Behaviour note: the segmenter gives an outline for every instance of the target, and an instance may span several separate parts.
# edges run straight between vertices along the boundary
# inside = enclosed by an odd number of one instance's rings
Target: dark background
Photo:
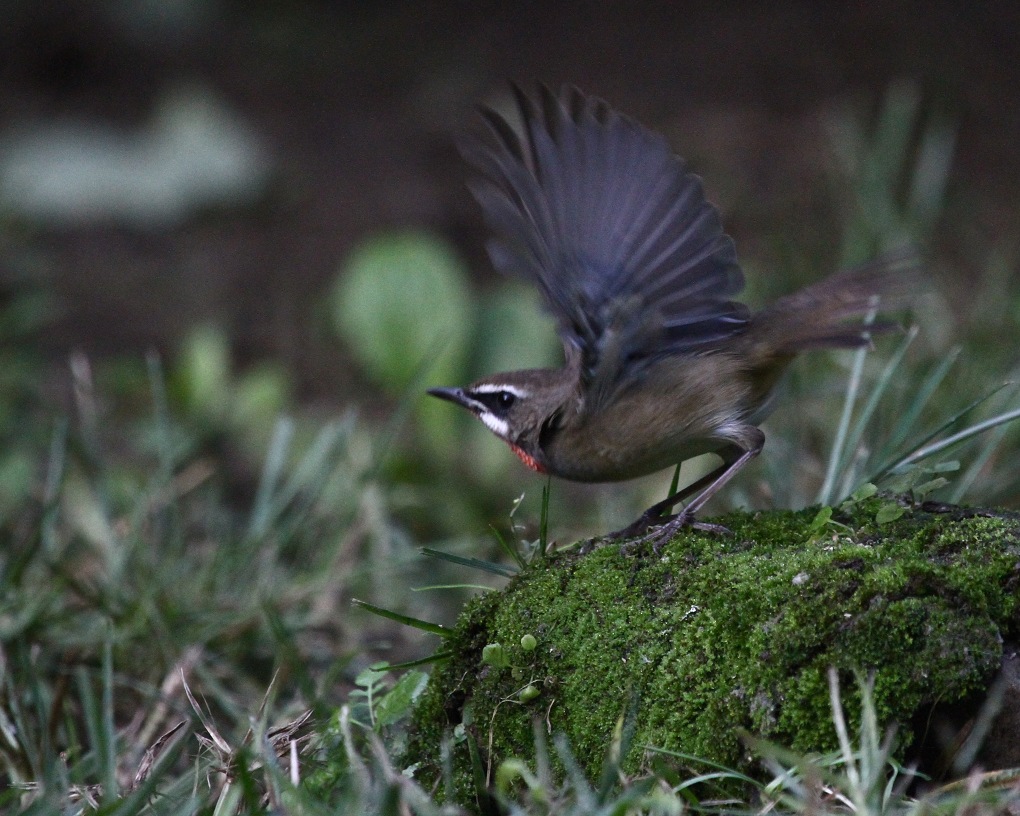
[[[423,226],[452,240],[482,284],[490,277],[478,213],[464,186],[466,175],[453,138],[474,124],[473,106],[505,97],[507,80],[575,83],[666,134],[702,176],[745,260],[779,275],[791,253],[814,257],[826,268],[835,263],[840,209],[822,169],[829,156],[825,121],[834,108],[851,105],[868,117],[892,82],[911,81],[920,90],[925,108],[959,125],[947,216],[936,237],[938,257],[952,259],[939,283],[962,312],[991,248],[1016,235],[1020,121],[1020,6],[1013,2],[870,2],[434,3],[218,2],[212,0],[156,4],[87,0],[8,0],[0,11],[0,123],[6,133],[34,123],[86,118],[130,134],[146,126],[161,95],[182,83],[205,88],[259,136],[270,162],[270,180],[243,206],[202,207],[172,226],[138,226],[114,217],[55,223],[13,215],[17,246],[31,249],[34,265],[55,290],[56,317],[39,342],[55,360],[77,347],[95,356],[170,349],[190,325],[210,319],[229,328],[242,359],[278,358],[296,374],[301,398],[341,402],[366,384],[346,365],[342,344],[314,329],[316,310],[348,251],[361,239],[387,227]]]

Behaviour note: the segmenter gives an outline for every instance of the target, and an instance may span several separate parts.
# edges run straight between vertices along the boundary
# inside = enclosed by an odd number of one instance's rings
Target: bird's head
[[[545,472],[541,451],[542,434],[551,427],[564,403],[566,371],[562,370],[535,369],[504,373],[483,379],[465,387],[442,387],[428,389],[429,394],[464,407],[476,416],[490,431],[509,445],[513,451],[528,467],[541,473]]]

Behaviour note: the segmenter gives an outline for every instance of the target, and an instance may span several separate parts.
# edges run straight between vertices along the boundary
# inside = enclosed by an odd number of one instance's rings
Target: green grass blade
[[[647,744],[643,746],[645,751],[677,759],[683,762],[692,762],[713,769],[719,773],[721,778],[731,778],[756,787],[760,787],[760,782],[742,773],[715,761],[695,755]]]
[[[266,625],[274,640],[274,656],[277,666],[284,666],[306,700],[316,701],[318,696],[315,687],[315,683],[307,667],[307,662],[302,657],[301,651],[296,642],[295,636],[277,609],[271,603],[263,602],[262,611]]]
[[[503,577],[514,577],[518,572],[510,567],[476,558],[460,556],[431,548],[424,547],[419,550],[424,555],[459,565],[481,570]]]
[[[678,492],[679,481],[681,473],[682,463],[678,463],[675,467],[666,499],[673,496]]]
[[[351,434],[354,424],[353,415],[349,414],[340,420],[328,423],[317,433],[311,445],[302,456],[293,474],[279,494],[278,501],[281,505],[289,504],[302,493],[318,494],[325,482],[323,476],[331,470],[331,462],[342,444]]]
[[[842,462],[848,458],[845,449],[845,443],[861,383],[864,365],[868,350],[868,346],[861,346],[855,353],[842,412],[827,464],[825,479],[815,502],[822,505],[831,505]],[[865,319],[865,325],[873,322],[877,313],[877,309],[871,309]]]
[[[426,657],[394,664],[382,664],[378,667],[380,671],[386,671],[403,670],[423,665],[441,662],[452,658],[456,653],[452,651],[438,651],[431,655]]]
[[[454,584],[440,584],[409,588],[413,592],[434,591],[443,590],[466,589],[474,589],[486,591],[495,591],[494,587],[479,584],[458,583]]]
[[[893,451],[900,449],[916,426],[918,418],[937,389],[945,379],[949,371],[960,355],[961,347],[956,346],[943,358],[925,378],[908,405],[900,412],[900,416],[889,435],[887,442],[875,457],[875,461],[886,462],[892,455]]]
[[[172,478],[175,464],[175,448],[170,416],[171,416],[164,372],[159,355],[151,351],[146,357],[146,364],[153,408],[159,466],[159,476],[162,484],[168,484]]]
[[[542,493],[539,540],[539,553],[542,558],[546,557],[548,546],[548,526],[549,504],[551,489],[551,477],[548,477],[544,485]]]
[[[54,429],[49,448],[43,495],[43,508],[45,512],[44,529],[48,534],[43,535],[44,542],[52,543],[52,529],[47,529],[54,521],[54,515],[60,490],[66,471],[68,436],[68,423],[66,419],[59,419]]]
[[[959,504],[967,493],[994,452],[1002,441],[1009,429],[1008,423],[1002,423],[999,427],[995,428],[993,432],[988,434],[987,440],[973,460],[965,473],[958,479],[950,496],[950,503]],[[1010,396],[1010,402],[1016,395],[1018,388],[1014,388]]]
[[[935,122],[924,131],[918,149],[907,204],[907,212],[912,222],[921,226],[926,234],[931,232],[942,210],[956,142],[956,129],[943,122]]]
[[[874,477],[870,480],[876,482],[888,475],[911,459],[916,451],[927,446],[929,442],[944,432],[957,425],[968,414],[989,400],[1005,388],[1009,387],[1013,384],[1006,382],[973,401],[928,432],[922,435],[912,446],[912,451],[905,454],[901,453],[892,457],[876,469]]]
[[[348,415],[339,421],[329,423],[318,432],[308,449],[304,452],[290,477],[273,499],[271,523],[276,525],[275,536],[281,543],[290,540],[311,512],[325,489],[338,464],[343,445],[349,438],[354,426],[353,415]]]
[[[295,428],[293,420],[282,416],[276,423],[267,453],[255,498],[248,530],[248,537],[258,539],[265,535],[273,519],[274,497],[286,462]]]
[[[850,457],[858,450],[868,425],[886,393],[910,346],[918,334],[918,326],[911,326],[908,332],[888,360],[844,442],[843,449],[843,458]],[[843,463],[843,476],[837,501],[841,501],[855,487],[851,463],[852,459]]]
[[[102,737],[101,747],[102,753],[101,767],[104,784],[104,799],[111,802],[119,793],[117,782],[116,738],[113,695],[114,684],[111,634],[104,643],[102,657],[101,694],[101,715]]]
[[[508,542],[495,526],[490,525],[490,529],[501,549],[506,553],[508,557],[516,563],[521,570],[526,566],[526,561],[518,550]]]
[[[950,448],[986,431],[1020,418],[1020,407],[1013,410],[1002,413],[964,429],[940,441],[919,448],[892,466],[889,471],[894,471],[909,464],[913,464]]]
[[[352,597],[352,605],[363,609],[375,615],[395,621],[408,626],[446,638],[452,636],[452,631],[444,626],[419,619],[379,607]]]

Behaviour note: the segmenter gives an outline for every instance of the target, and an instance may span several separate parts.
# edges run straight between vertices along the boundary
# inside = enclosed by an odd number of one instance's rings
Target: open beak
[[[467,396],[462,388],[456,387],[438,387],[428,389],[427,393],[438,398],[455,403],[470,410],[475,411],[477,406],[474,400]]]

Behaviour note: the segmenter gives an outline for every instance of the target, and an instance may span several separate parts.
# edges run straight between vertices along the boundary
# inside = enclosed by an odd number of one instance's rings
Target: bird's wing
[[[663,138],[613,110],[604,102],[567,86],[558,97],[543,86],[534,101],[514,86],[523,135],[492,109],[482,111],[496,141],[473,141],[461,146],[465,156],[484,176],[471,187],[497,237],[488,248],[497,270],[527,279],[539,288],[555,319],[569,357],[579,358],[586,387],[595,404],[661,356],[707,349],[746,328],[748,309],[730,299],[744,287],[732,240],[723,232],[717,210],[705,200],[700,179],[691,173]]]

